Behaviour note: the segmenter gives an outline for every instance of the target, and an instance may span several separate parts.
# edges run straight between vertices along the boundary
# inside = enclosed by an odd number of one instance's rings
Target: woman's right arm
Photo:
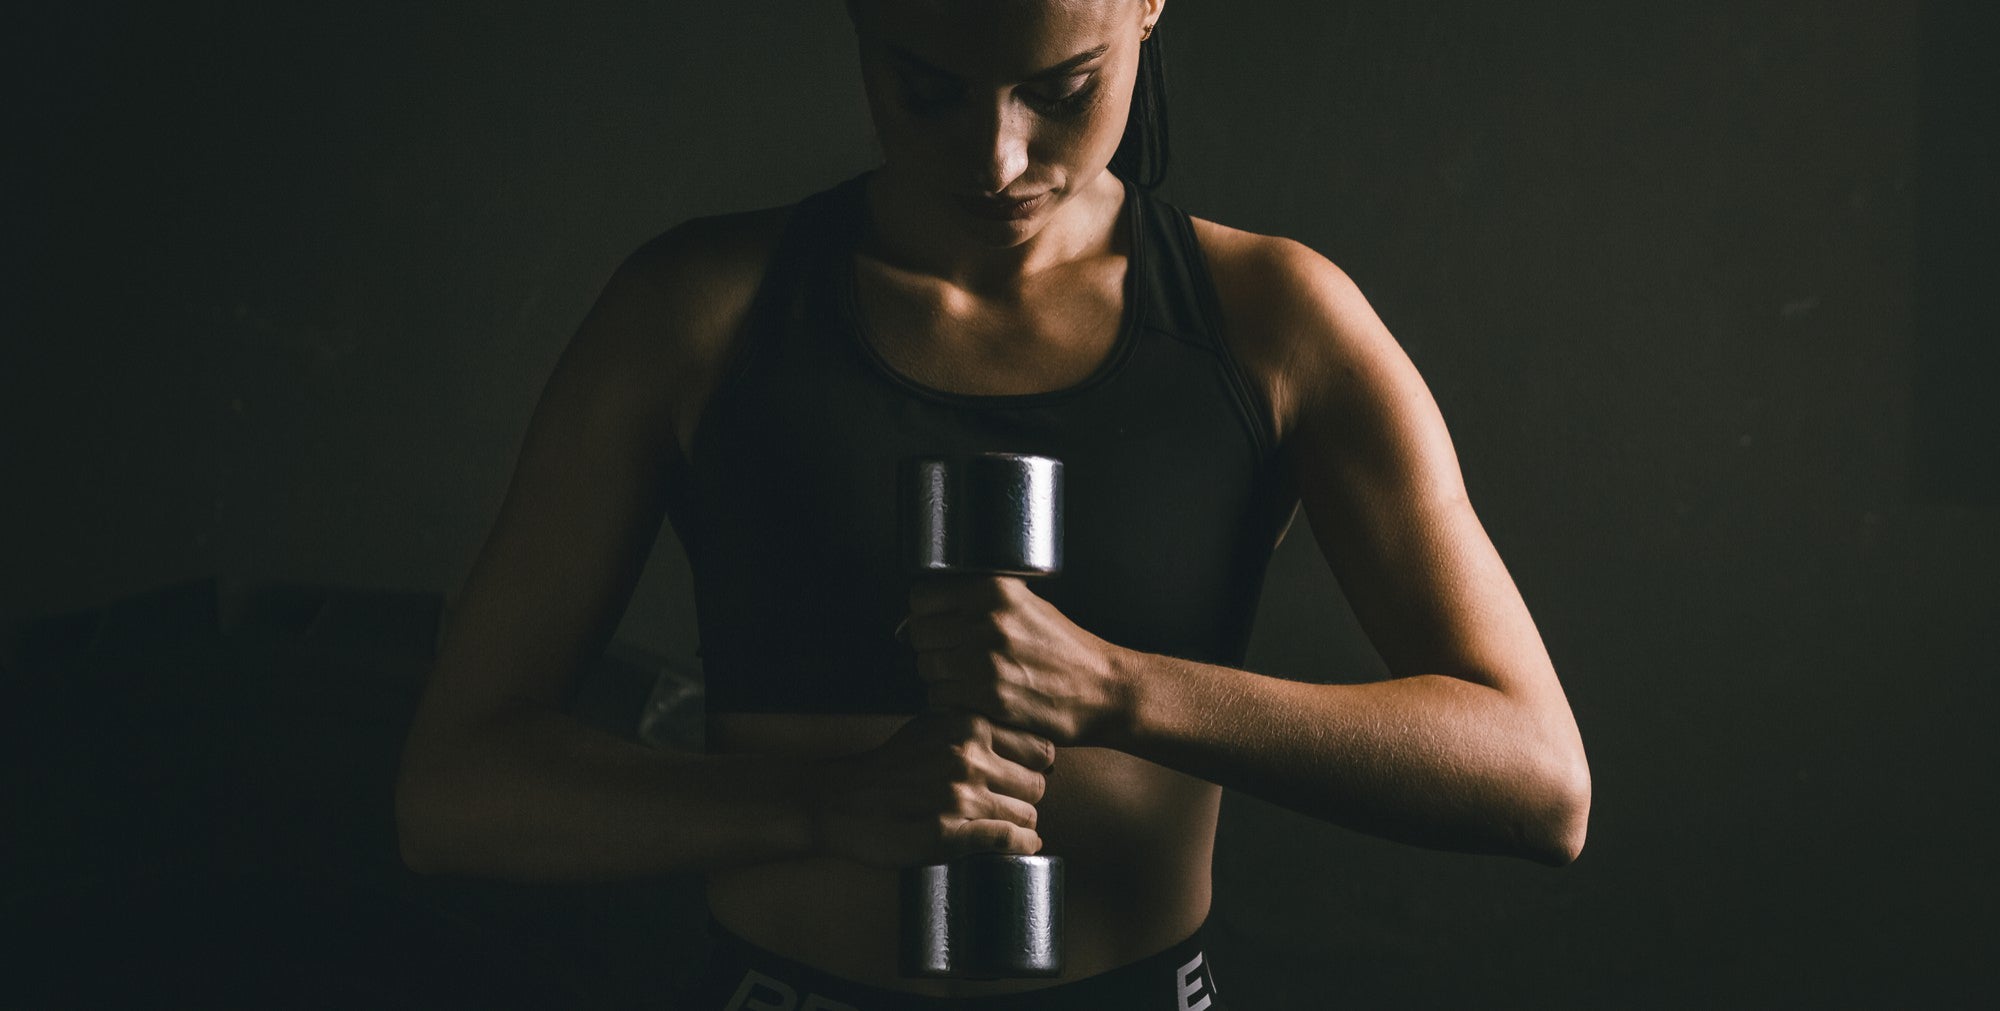
[[[615,273],[562,355],[534,411],[507,495],[452,613],[404,750],[394,803],[403,860],[416,871],[540,881],[612,879],[824,855],[880,866],[900,866],[980,850],[1033,852],[1041,846],[1033,824],[1055,749],[1045,740],[959,712],[919,715],[877,749],[828,761],[768,755],[706,755],[655,749],[605,734],[565,713],[573,680],[613,633],[661,526],[674,482],[687,479],[682,446],[755,291],[779,217],[767,212],[722,224],[713,219],[685,224],[640,249]]]
[[[800,856],[812,847],[807,777],[791,760],[754,756],[711,756],[656,750],[590,728],[563,711],[573,681],[614,631],[661,526],[671,482],[683,480],[679,431],[690,391],[719,346],[756,283],[754,262],[748,279],[732,276],[726,250],[684,225],[639,250],[618,269],[560,357],[534,411],[505,500],[452,612],[404,750],[396,792],[396,819],[403,858],[414,870],[531,880],[604,879]]]

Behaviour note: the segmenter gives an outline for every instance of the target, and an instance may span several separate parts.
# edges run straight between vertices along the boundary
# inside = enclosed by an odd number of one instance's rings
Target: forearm
[[[1554,864],[1568,862],[1580,850],[1589,801],[1589,776],[1572,726],[1491,688],[1451,676],[1416,676],[1358,686],[1293,683],[1240,670],[1124,650],[1118,660],[1130,692],[1125,717],[1112,732],[1118,749],[1310,815],[1384,837],[1439,848],[1518,855]]]
[[[768,861],[803,855],[812,848],[806,768],[797,761],[763,756],[712,756],[655,750],[605,734],[562,713],[524,707],[472,730],[415,736],[405,753],[396,799],[397,820],[405,861],[418,870],[528,880],[601,880]]]

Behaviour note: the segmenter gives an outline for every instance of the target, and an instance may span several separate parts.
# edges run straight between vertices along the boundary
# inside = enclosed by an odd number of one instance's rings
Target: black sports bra
[[[794,210],[762,284],[749,323],[704,411],[669,514],[692,566],[708,707],[711,712],[916,712],[924,703],[912,653],[892,635],[908,608],[910,581],[897,553],[897,466],[906,457],[992,451],[1042,454],[1064,461],[1065,563],[1062,573],[1030,585],[1082,628],[1123,647],[1240,667],[1268,560],[1295,503],[1280,499],[1273,433],[1262,400],[1220,338],[1214,289],[1186,214],[1128,184],[1123,224],[1130,239],[1123,320],[1111,353],[1088,378],[1063,390],[1021,395],[965,395],[929,388],[894,371],[871,347],[856,310],[853,251],[863,220],[863,174],[807,199]]]

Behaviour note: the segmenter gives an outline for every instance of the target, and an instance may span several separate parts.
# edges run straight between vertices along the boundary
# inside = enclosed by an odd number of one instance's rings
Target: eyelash
[[[1054,116],[1063,116],[1072,114],[1086,105],[1095,93],[1099,85],[1098,79],[1093,75],[1089,83],[1062,97],[1041,102],[1046,114]]]
[[[1094,74],[1087,84],[1064,96],[1054,99],[1030,99],[1030,103],[1037,106],[1046,117],[1059,118],[1074,114],[1087,104],[1099,86],[1099,80]],[[957,102],[964,92],[962,88],[955,89],[948,97],[924,99],[918,96],[914,87],[905,79],[902,89],[903,105],[911,112],[921,115],[940,113]]]

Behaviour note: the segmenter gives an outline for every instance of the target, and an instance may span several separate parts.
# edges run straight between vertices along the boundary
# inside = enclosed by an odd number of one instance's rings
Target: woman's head
[[[1147,137],[1146,130],[1164,125],[1157,60],[1156,43],[1141,43],[1160,16],[1166,0],[848,0],[858,39],[865,83],[885,161],[882,171],[901,191],[981,229],[1030,233],[1051,210],[1092,183],[1112,164],[1129,175],[1163,169],[1163,150],[1151,150],[1153,165],[1136,164],[1141,149],[1163,149],[1163,137]],[[1011,208],[1004,202],[1036,197],[1026,208]],[[1138,184],[1152,186],[1157,178],[1134,178]],[[1135,103],[1135,85],[1147,81]]]

